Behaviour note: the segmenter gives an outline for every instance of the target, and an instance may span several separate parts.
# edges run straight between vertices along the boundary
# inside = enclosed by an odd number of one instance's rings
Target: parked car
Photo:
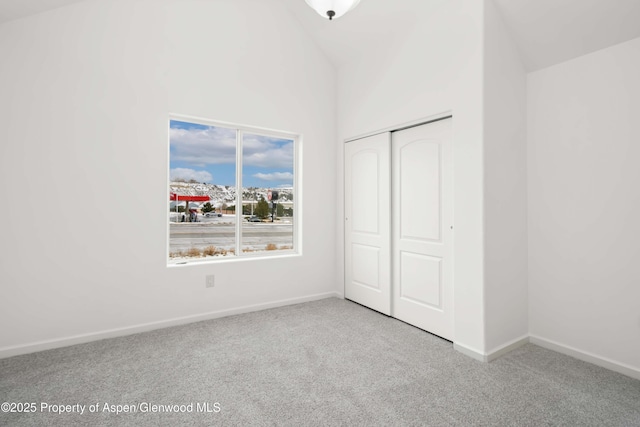
[[[252,216],[246,219],[250,222],[262,222],[262,219],[260,217],[256,216]]]
[[[207,217],[222,217],[222,214],[220,213],[212,212],[208,212],[204,214],[206,218]]]

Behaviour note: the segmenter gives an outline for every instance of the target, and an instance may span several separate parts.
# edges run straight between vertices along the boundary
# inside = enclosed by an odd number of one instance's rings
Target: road
[[[175,253],[179,251],[184,251],[194,248],[203,249],[209,246],[229,250],[235,248],[235,224],[223,218],[199,218],[199,223],[170,223],[170,252]],[[286,247],[291,248],[293,244],[293,224],[289,222],[278,222],[271,223],[256,223],[242,222],[242,241],[243,247],[255,250],[263,250],[267,244],[273,244],[279,248]]]

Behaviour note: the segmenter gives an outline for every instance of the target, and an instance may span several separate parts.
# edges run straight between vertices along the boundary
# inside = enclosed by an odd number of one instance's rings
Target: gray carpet
[[[0,413],[0,426],[45,426],[102,425],[107,426],[256,425],[319,426],[429,425],[434,426],[640,426],[640,381],[530,344],[486,365],[454,351],[451,343],[348,301],[334,298],[85,344],[0,360],[0,402],[35,402],[39,411],[41,404],[87,405],[84,414],[27,413]],[[137,405],[139,410],[153,409],[152,405],[184,405],[181,413],[138,412],[117,414],[103,410],[105,405]],[[96,413],[88,413],[91,404],[98,404]]]

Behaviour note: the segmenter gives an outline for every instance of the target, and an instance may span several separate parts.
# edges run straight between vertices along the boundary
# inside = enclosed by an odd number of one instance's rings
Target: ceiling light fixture
[[[328,19],[338,18],[357,6],[360,0],[305,0],[307,4],[323,17],[328,17]]]

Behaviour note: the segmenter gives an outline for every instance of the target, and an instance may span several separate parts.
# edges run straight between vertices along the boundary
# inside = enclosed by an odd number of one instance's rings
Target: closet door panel
[[[392,133],[392,247],[393,273],[392,316],[447,339],[453,340],[453,305],[452,254],[453,180],[451,120],[447,119]]]
[[[391,308],[391,265],[390,210],[389,206],[390,194],[390,133],[385,133],[349,142],[345,146],[345,297],[389,316]]]

